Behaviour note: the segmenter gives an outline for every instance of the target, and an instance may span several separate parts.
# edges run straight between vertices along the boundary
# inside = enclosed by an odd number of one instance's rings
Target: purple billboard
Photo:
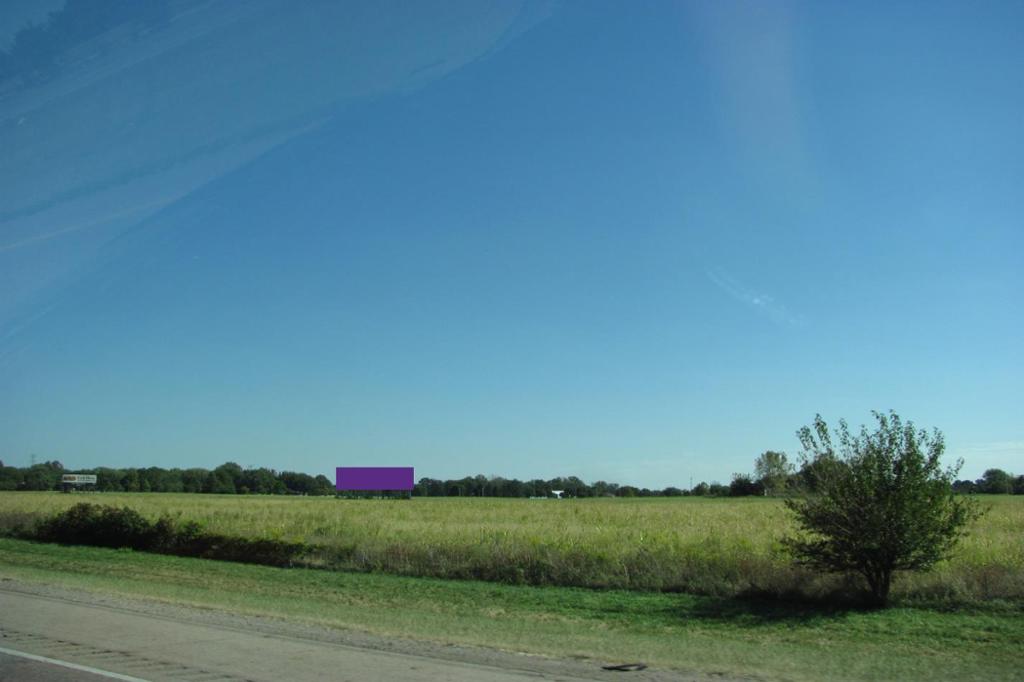
[[[414,467],[336,467],[336,489],[340,491],[412,490],[414,486]]]

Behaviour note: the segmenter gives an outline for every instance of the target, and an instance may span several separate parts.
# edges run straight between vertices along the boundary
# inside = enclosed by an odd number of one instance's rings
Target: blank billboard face
[[[414,485],[414,472],[413,467],[336,467],[336,490],[343,491],[412,490]]]

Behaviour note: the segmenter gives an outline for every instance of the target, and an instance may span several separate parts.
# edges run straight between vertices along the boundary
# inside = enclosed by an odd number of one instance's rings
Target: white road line
[[[23,658],[40,662],[52,664],[100,676],[125,682],[149,682],[140,678],[112,672],[78,664],[19,651],[0,647],[0,653]]]

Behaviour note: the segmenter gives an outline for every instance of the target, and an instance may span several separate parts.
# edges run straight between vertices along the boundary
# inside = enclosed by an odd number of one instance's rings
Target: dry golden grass
[[[793,568],[777,541],[793,529],[787,512],[780,500],[757,498],[722,499],[680,498],[545,500],[478,498],[417,498],[410,500],[353,500],[307,497],[164,494],[77,494],[0,492],[0,520],[41,518],[81,501],[131,507],[152,518],[164,515],[202,522],[207,530],[227,535],[299,541],[322,547],[309,560],[311,564],[344,569],[456,578],[474,578],[507,582],[686,591],[713,594],[732,594],[747,591],[816,593],[836,587],[836,580]],[[1022,597],[1024,588],[1024,497],[994,496],[981,498],[989,511],[971,530],[953,557],[928,574],[905,576],[897,585],[896,594],[946,598]]]

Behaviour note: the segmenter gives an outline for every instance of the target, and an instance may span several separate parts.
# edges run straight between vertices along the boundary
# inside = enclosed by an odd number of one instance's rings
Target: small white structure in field
[[[566,491],[562,490],[551,490],[552,494],[558,499],[562,499],[563,493]]]

